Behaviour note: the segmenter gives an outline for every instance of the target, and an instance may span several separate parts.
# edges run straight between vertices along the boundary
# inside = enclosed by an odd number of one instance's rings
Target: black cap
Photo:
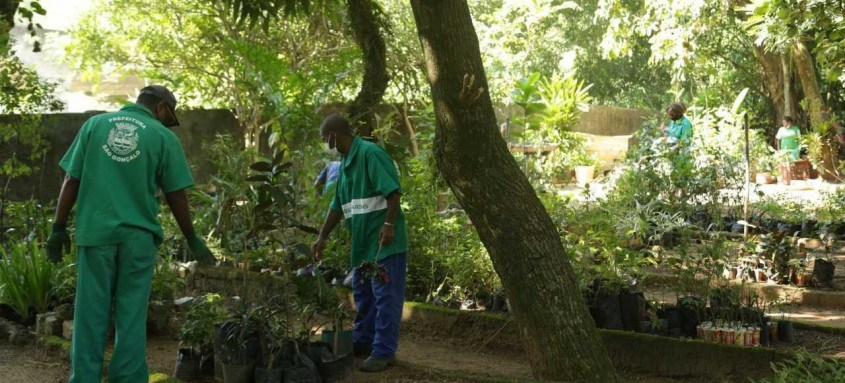
[[[166,87],[161,85],[151,85],[145,87],[140,90],[139,96],[145,94],[149,94],[154,96],[158,98],[164,102],[170,108],[176,123],[172,126],[176,126],[180,125],[178,119],[175,112],[176,106],[176,99],[172,92]]]

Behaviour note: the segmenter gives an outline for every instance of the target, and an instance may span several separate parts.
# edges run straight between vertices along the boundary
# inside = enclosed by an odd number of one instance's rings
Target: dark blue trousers
[[[406,253],[398,253],[387,257],[377,263],[384,265],[390,278],[390,282],[383,284],[373,279],[361,278],[359,268],[355,269],[353,275],[354,296],[357,312],[353,334],[355,344],[361,346],[372,346],[372,356],[385,357],[393,357],[398,347],[398,339],[403,306],[406,277]]]

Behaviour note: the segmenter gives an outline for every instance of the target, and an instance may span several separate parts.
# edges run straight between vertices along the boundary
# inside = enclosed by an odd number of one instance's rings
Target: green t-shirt
[[[780,140],[780,150],[787,152],[792,160],[797,160],[800,156],[799,140],[800,138],[800,130],[797,126],[793,125],[789,127],[781,127],[776,134],[776,138]]]
[[[671,143],[674,144],[682,140],[687,148],[691,142],[693,134],[691,122],[685,117],[681,117],[680,119],[671,121],[667,129],[667,135]]]
[[[143,233],[152,233],[159,244],[163,238],[163,232],[157,218],[159,203],[156,194],[159,187],[165,193],[181,190],[194,185],[181,144],[175,134],[156,120],[147,108],[136,104],[128,104],[119,111],[95,116],[86,121],[59,165],[72,177],[81,180],[77,200],[76,227],[76,242],[78,246],[100,246],[120,243]]]
[[[334,197],[331,204],[331,209],[343,213],[350,230],[352,246],[350,265],[357,268],[364,261],[372,262],[397,253],[408,252],[408,239],[404,216],[400,208],[395,217],[393,242],[379,252],[378,238],[384,223],[387,210],[387,196],[394,192],[401,192],[397,172],[393,162],[388,155],[380,146],[355,137],[349,152],[343,159]]]

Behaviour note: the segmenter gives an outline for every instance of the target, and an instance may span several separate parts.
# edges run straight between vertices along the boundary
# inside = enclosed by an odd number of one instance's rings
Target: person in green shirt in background
[[[666,108],[666,113],[670,121],[668,126],[661,125],[665,142],[669,144],[669,148],[667,155],[672,165],[672,172],[671,177],[672,181],[677,187],[674,194],[679,198],[683,196],[687,185],[694,167],[693,157],[691,152],[693,133],[693,128],[691,123],[684,115],[686,111],[686,107],[680,103],[672,103]]]
[[[366,372],[379,372],[394,364],[404,299],[408,237],[400,204],[401,191],[397,172],[393,162],[386,152],[379,146],[354,135],[348,120],[336,113],[325,118],[320,127],[320,136],[329,151],[341,153],[342,159],[334,195],[329,212],[317,239],[311,247],[315,259],[322,259],[328,237],[343,217],[346,221],[351,235],[351,261],[354,296],[357,312],[353,331],[354,351],[356,356],[369,356],[359,368]]]
[[[782,127],[776,132],[776,145],[777,149],[788,154],[789,159],[792,161],[797,161],[800,157],[800,147],[799,143],[800,139],[800,130],[798,126],[794,125],[793,119],[789,116],[784,116],[782,123]]]
[[[156,193],[160,188],[193,254],[202,264],[213,263],[214,258],[202,239],[194,232],[185,189],[194,185],[179,139],[169,128],[180,124],[175,115],[176,99],[165,86],[153,85],[142,89],[135,103],[124,106],[120,111],[94,116],[85,122],[60,164],[66,175],[61,189],[52,231],[46,242],[48,256],[55,262],[60,261],[71,242],[66,227],[71,210],[76,203],[77,284],[72,337],[70,383],[101,382],[104,349],[112,310],[114,306],[115,344],[108,371],[108,381],[138,383],[149,381],[146,359],[146,320],[151,283],[158,245],[163,241],[163,231],[157,219],[159,203]]]
[[[684,116],[686,109],[684,105],[680,103],[673,103],[667,107],[666,112],[670,120],[669,126],[661,125],[661,130],[663,131],[666,142],[672,145],[672,151],[688,151],[692,143],[693,129],[691,122]]]

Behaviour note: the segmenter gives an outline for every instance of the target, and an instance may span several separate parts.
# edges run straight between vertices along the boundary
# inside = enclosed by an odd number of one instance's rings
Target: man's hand
[[[197,233],[193,233],[186,238],[190,250],[193,255],[193,260],[195,260],[202,265],[213,265],[216,263],[216,259],[212,253],[208,248],[204,240],[195,234]]]
[[[65,226],[54,224],[52,231],[46,242],[46,247],[48,258],[54,263],[60,263],[65,252],[70,252],[71,245],[71,241]]]
[[[394,238],[394,226],[390,224],[385,223],[382,228],[379,234],[379,243],[381,247],[385,247],[391,244]]]
[[[323,258],[325,249],[327,244],[327,239],[322,237],[318,237],[318,238],[312,245],[311,249],[312,253],[312,257],[313,257],[315,261],[319,261]]]

